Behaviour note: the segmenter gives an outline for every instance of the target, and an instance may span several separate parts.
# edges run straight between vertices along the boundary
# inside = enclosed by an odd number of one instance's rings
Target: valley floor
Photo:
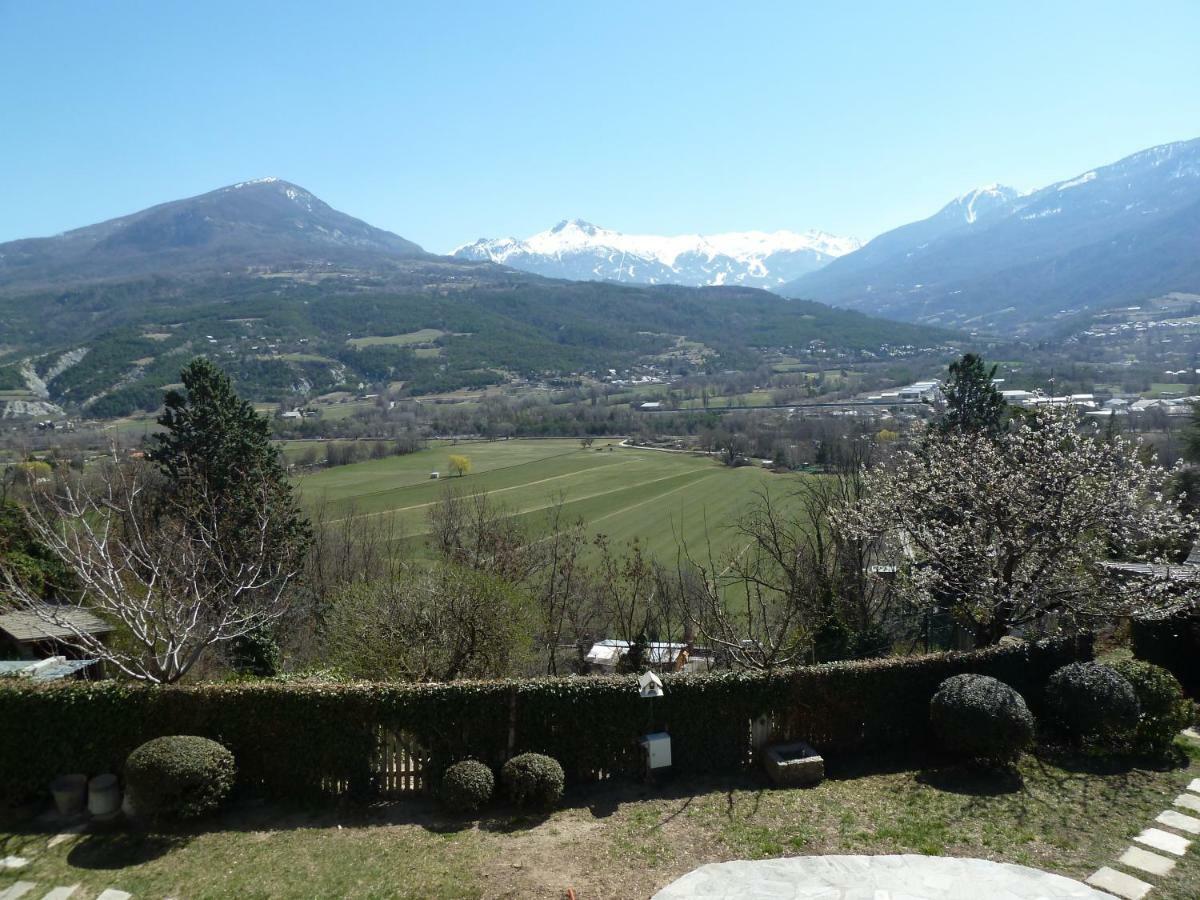
[[[756,493],[768,488],[781,497],[795,487],[797,476],[774,474],[754,466],[731,469],[708,457],[624,447],[614,438],[602,439],[586,449],[576,439],[523,439],[439,444],[412,454],[325,469],[299,479],[303,502],[311,508],[324,504],[331,519],[360,514],[391,520],[404,539],[418,539],[428,531],[428,514],[446,490],[481,491],[537,529],[554,503],[563,501],[567,523],[582,519],[589,534],[604,533],[616,547],[637,537],[651,556],[673,561],[681,541],[706,558],[710,541],[715,556],[738,551],[746,544],[729,526],[754,503]],[[471,460],[471,475],[448,478],[450,455],[463,455]]]

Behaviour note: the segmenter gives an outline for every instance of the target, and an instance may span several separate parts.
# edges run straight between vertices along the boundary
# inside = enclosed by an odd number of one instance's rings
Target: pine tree
[[[255,540],[241,545],[232,543],[224,549],[230,565],[251,554],[272,553],[283,559],[301,560],[311,542],[311,527],[298,506],[275,447],[271,444],[269,423],[255,412],[252,405],[238,396],[228,376],[208,360],[196,358],[180,372],[184,391],[169,391],[165,398],[165,409],[158,422],[166,430],[153,436],[149,457],[165,477],[173,508],[218,508],[225,519],[223,533],[238,534],[240,529]],[[276,649],[272,635],[253,634],[235,643],[233,654],[239,667],[257,674],[272,674]],[[250,525],[268,517],[265,542],[261,541],[262,530]]]
[[[981,357],[971,352],[949,365],[949,377],[945,391],[946,409],[938,426],[945,432],[998,434],[1004,427],[1006,401],[992,383],[997,369],[994,364],[989,371]]]

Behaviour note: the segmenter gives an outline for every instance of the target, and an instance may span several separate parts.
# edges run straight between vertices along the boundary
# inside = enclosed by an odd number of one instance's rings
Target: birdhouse
[[[649,698],[662,697],[664,694],[663,684],[660,678],[652,671],[648,671],[639,677],[639,693],[642,698]]]

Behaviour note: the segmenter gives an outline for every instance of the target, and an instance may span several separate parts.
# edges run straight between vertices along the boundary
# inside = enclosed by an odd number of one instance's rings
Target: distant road
[[[662,408],[644,409],[635,406],[634,411],[650,413],[726,412],[731,411],[778,410],[796,410],[859,407],[886,408],[919,407],[931,405],[927,401],[919,400],[849,400],[843,401],[753,406],[751,405],[695,407],[689,408]]]

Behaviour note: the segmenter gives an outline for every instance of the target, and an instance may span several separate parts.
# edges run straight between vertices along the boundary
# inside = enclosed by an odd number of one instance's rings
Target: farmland
[[[438,445],[416,453],[328,469],[300,479],[301,496],[309,507],[324,503],[329,517],[338,518],[355,513],[390,518],[405,537],[413,541],[426,531],[429,511],[445,490],[483,491],[534,526],[542,522],[547,510],[561,498],[571,521],[582,517],[590,533],[602,533],[619,544],[639,537],[650,553],[664,559],[674,558],[680,538],[697,552],[705,552],[706,533],[716,554],[740,550],[743,543],[729,526],[754,501],[755,493],[769,486],[773,494],[782,494],[795,485],[794,476],[777,476],[757,467],[727,468],[708,457],[620,447],[614,438],[584,449],[576,440],[518,440]],[[468,456],[472,473],[462,478],[446,478],[450,454]],[[438,471],[442,477],[432,481],[430,472]]]

